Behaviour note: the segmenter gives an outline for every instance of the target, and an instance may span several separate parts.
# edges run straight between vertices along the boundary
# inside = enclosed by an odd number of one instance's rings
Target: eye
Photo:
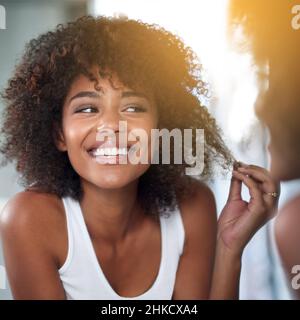
[[[98,111],[97,108],[94,107],[90,105],[84,107],[82,107],[76,110],[75,113],[81,113],[79,112],[88,113],[96,112]],[[92,111],[89,111],[90,110]]]
[[[130,112],[145,112],[146,110],[147,109],[139,105],[131,105],[127,107],[123,110],[125,111]]]

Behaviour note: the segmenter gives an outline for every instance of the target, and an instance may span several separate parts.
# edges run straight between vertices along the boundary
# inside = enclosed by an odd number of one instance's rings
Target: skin
[[[287,70],[280,70],[277,64],[270,62],[271,71],[268,79],[269,83],[269,87],[268,91],[262,91],[255,105],[255,111],[257,116],[267,127],[269,134],[268,150],[270,154],[270,172],[273,178],[278,181],[287,181],[300,178],[300,167],[299,156],[300,150],[298,138],[299,128],[300,122],[292,124],[292,129],[290,122],[291,114],[294,115],[295,119],[299,119],[299,114],[296,114],[296,110],[292,108],[294,100],[298,101],[298,91],[294,92],[289,86],[284,84],[281,80],[287,77]]]
[[[99,262],[110,284],[119,295],[131,297],[142,294],[151,286],[157,276],[160,260],[160,231],[158,221],[144,214],[137,202],[137,180],[147,169],[149,165],[100,165],[92,161],[85,150],[95,141],[96,127],[109,127],[116,131],[118,120],[123,119],[128,120],[128,130],[139,127],[148,130],[157,126],[157,115],[154,100],[138,97],[122,98],[122,93],[130,89],[119,84],[116,90],[106,79],[98,79],[103,91],[100,98],[84,97],[70,100],[79,93],[89,91],[97,93],[92,82],[80,75],[72,84],[63,107],[63,126],[60,138],[57,142],[58,149],[68,153],[72,165],[81,178],[84,196],[80,204],[89,233]],[[179,263],[173,295],[172,299],[238,299],[238,290],[241,256],[244,248],[253,235],[273,214],[276,207],[275,199],[263,193],[276,191],[278,187],[264,168],[243,165],[244,169],[234,170],[228,199],[218,222],[214,197],[210,189],[201,183],[195,181],[194,192],[179,203],[186,235],[183,254]],[[0,220],[0,229],[8,277],[14,298],[19,299],[65,299],[65,294],[57,271],[63,264],[67,256],[68,244],[65,215],[61,199],[54,195],[38,193],[32,188],[14,195],[3,209]],[[241,199],[241,188],[242,182],[247,186],[251,195],[249,204]],[[146,112],[136,113],[128,106],[136,103],[144,105]],[[75,113],[71,110],[92,105],[95,112]]]
[[[149,168],[150,164],[142,164],[134,165],[130,163],[119,165],[100,165],[91,159],[86,150],[96,142],[96,133],[98,126],[102,129],[112,129],[118,136],[119,121],[127,121],[127,127],[128,131],[142,127],[150,137],[150,130],[157,127],[157,113],[155,104],[147,99],[134,96],[122,98],[122,92],[130,92],[129,88],[123,87],[115,79],[113,84],[119,88],[114,90],[107,79],[99,79],[99,84],[102,88],[102,92],[97,92],[94,87],[94,83],[90,81],[84,76],[80,76],[72,85],[63,107],[63,132],[58,145],[59,150],[67,151],[71,163],[81,178],[84,195],[81,205],[82,209],[86,214],[86,221],[91,227],[90,231],[92,236],[101,234],[105,241],[116,246],[123,241],[129,227],[141,210],[137,207],[136,200],[138,178]],[[92,92],[100,94],[98,98],[85,97],[73,98],[81,92]],[[139,105],[146,110],[142,112],[136,112]]]
[[[229,6],[229,23],[230,29],[238,22],[244,30],[253,55],[261,82],[259,98],[256,103],[256,113],[258,117],[266,126],[270,135],[270,141],[268,145],[270,156],[270,170],[272,178],[278,181],[289,181],[300,178],[300,146],[299,142],[300,130],[299,87],[300,83],[299,72],[299,31],[293,29],[291,23],[296,16],[292,9],[298,1],[239,1],[231,0]],[[300,208],[299,204],[300,194],[299,194],[283,206],[275,220],[275,238],[277,246],[286,274],[286,284],[295,298],[300,298],[299,290],[293,289],[291,280],[296,275],[292,273],[293,266],[300,265],[300,235],[299,231],[300,221]],[[236,41],[234,35],[230,30],[232,41]],[[268,63],[268,68],[263,64]]]
[[[270,62],[269,89],[266,96],[262,93],[256,104],[256,113],[261,121],[267,126],[270,136],[270,141],[268,145],[268,149],[270,154],[270,173],[274,180],[281,181],[288,181],[300,178],[300,165],[299,156],[300,152],[299,143],[299,128],[300,126],[298,110],[296,110],[294,105],[298,98],[299,93],[297,89],[290,87],[290,83],[286,84],[281,80],[288,77],[289,69],[281,68],[279,64],[272,61],[272,58]],[[297,226],[300,225],[299,203],[300,195],[294,198],[284,205],[275,221],[275,239],[286,275],[287,281],[287,285],[293,297],[299,300],[300,296],[299,290],[292,289],[291,279],[296,275],[291,272],[294,265],[300,265],[300,257],[299,253],[300,241],[300,235]],[[292,124],[290,122],[291,114],[293,119]]]
[[[253,165],[240,164],[242,165],[233,171],[228,198],[227,202],[220,215],[218,223],[216,253],[214,267],[212,285],[210,295],[210,299],[238,299],[239,293],[239,281],[241,266],[241,259],[243,251],[245,247],[257,230],[261,228],[264,224],[276,214],[278,203],[278,198],[271,197],[268,193],[276,191],[279,192],[279,185],[271,178],[270,174],[266,169]],[[250,195],[250,202],[244,201],[241,196],[242,183],[247,187]]]
[[[300,199],[299,195],[292,200],[285,204],[281,210],[276,220],[275,227],[275,237],[279,254],[281,258],[283,267],[285,271],[287,280],[287,284],[291,294],[294,299],[300,299],[300,289],[296,289],[292,287],[292,279],[297,275],[291,271],[295,265],[300,265],[300,254],[299,250],[300,244],[299,228],[300,220],[299,215]],[[299,283],[299,280],[296,282]]]
[[[293,114],[295,119],[299,119],[299,115],[295,114],[295,110],[284,110],[281,106],[277,106],[278,112],[283,112],[284,115],[275,117],[267,114],[267,105],[261,104],[256,110],[259,116],[268,128],[271,137],[268,149],[270,153],[271,165],[271,174],[277,181],[289,181],[300,178],[299,145],[298,136],[283,120],[286,114],[290,115]],[[280,211],[275,221],[275,240],[285,273],[287,279],[286,283],[291,295],[295,299],[300,299],[300,292],[292,287],[292,278],[296,275],[291,272],[294,265],[300,265],[300,257],[299,253],[300,241],[300,236],[298,228],[300,224],[300,213],[299,209],[300,199],[300,194],[287,202]],[[277,77],[273,76],[269,82],[273,84],[271,94],[275,95],[276,90],[284,97],[285,103],[283,106],[288,109],[289,103],[293,103],[293,99],[297,100],[298,91],[294,92],[283,86],[279,86]],[[300,125],[299,121],[298,129]]]

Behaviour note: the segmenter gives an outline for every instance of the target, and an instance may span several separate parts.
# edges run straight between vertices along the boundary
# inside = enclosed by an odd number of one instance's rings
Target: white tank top
[[[92,300],[171,300],[173,293],[176,278],[176,274],[180,256],[183,251],[185,232],[180,212],[178,206],[168,217],[164,216],[160,216],[160,225],[162,244],[161,243],[162,251],[159,272],[153,284],[147,291],[140,295],[133,297],[126,297],[118,295],[111,286],[103,272],[96,256],[92,242],[86,226],[79,202],[69,197],[62,197],[66,215],[68,239],[68,251],[66,260],[59,270],[59,275],[63,285],[68,300],[83,300],[87,299]]]

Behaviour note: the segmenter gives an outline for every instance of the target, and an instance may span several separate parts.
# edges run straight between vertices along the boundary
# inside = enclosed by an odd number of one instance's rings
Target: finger
[[[254,178],[260,182],[266,182],[271,180],[272,179],[268,176],[266,172],[256,169],[249,167],[239,167],[238,170],[239,172],[253,176]]]
[[[278,207],[278,199],[280,198],[272,196],[270,193],[264,193],[263,196],[265,202],[269,209],[272,209],[273,207],[273,211],[276,211]]]
[[[268,170],[262,167],[252,164],[247,164],[240,162],[240,166],[239,167],[254,169],[255,169],[261,172],[268,173]]]
[[[260,206],[263,202],[262,193],[257,184],[250,176],[248,176],[236,171],[233,172],[234,177],[235,177],[243,182],[247,187],[248,188],[251,199],[250,201],[252,206],[254,205],[258,205]],[[253,200],[255,201],[253,204]]]
[[[242,181],[238,179],[237,179],[233,176],[232,175],[230,186],[228,198],[228,201],[237,200],[241,200],[241,195]]]
[[[272,213],[273,214],[277,211],[278,202],[280,191],[280,184],[275,183],[271,178],[268,171],[264,172],[264,170],[258,170],[257,168],[251,167],[253,168],[247,167],[249,168],[240,167],[238,172],[242,172],[245,174],[249,174],[253,177],[259,182],[261,182],[260,187],[260,188],[263,192],[262,197],[265,204],[269,209],[273,208]],[[274,197],[270,194],[275,191],[278,195],[278,196]]]
[[[257,181],[261,183],[261,187],[263,192],[268,193],[275,192],[279,193],[280,191],[280,186],[275,183],[272,179],[268,171],[262,171],[255,168],[247,168],[241,167],[237,169],[239,172],[250,175],[252,177]]]

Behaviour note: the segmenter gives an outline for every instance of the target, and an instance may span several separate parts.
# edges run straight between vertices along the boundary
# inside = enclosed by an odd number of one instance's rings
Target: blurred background
[[[205,76],[211,85],[211,98],[207,103],[209,110],[216,118],[223,131],[225,140],[237,159],[243,162],[256,164],[268,168],[269,160],[266,146],[268,139],[267,132],[257,119],[254,112],[254,106],[258,93],[251,53],[240,54],[233,50],[227,38],[227,14],[228,0],[159,0],[22,0],[0,1],[0,5],[5,8],[6,18],[6,29],[0,29],[0,91],[4,87],[23,51],[26,42],[44,32],[53,28],[58,24],[73,20],[85,14],[112,16],[118,14],[124,14],[129,17],[151,23],[156,23],[177,34],[198,54],[205,70]],[[273,220],[255,235],[244,252],[243,259],[240,289],[240,299],[290,299],[274,243],[272,230]],[[18,176],[12,164],[0,169],[0,210],[11,196],[23,189],[17,183]],[[219,213],[227,200],[230,177],[221,177],[210,183],[215,193]],[[279,206],[281,207],[300,189],[300,181],[294,181],[287,183],[283,183]],[[4,263],[0,245],[0,299],[12,299],[5,273]],[[244,197],[246,201],[249,195],[243,190]],[[0,100],[0,109],[5,108]]]

